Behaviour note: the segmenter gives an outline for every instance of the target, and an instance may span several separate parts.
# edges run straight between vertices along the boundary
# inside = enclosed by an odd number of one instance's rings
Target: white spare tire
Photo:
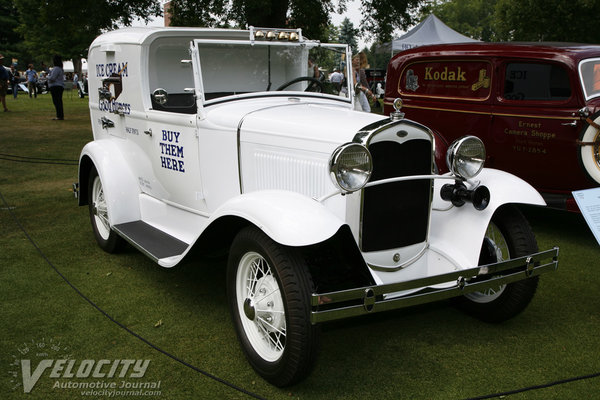
[[[594,125],[590,124],[585,128],[582,134],[580,152],[581,161],[586,172],[596,183],[600,183],[600,129],[595,126],[600,126],[600,116],[596,115],[594,121]]]

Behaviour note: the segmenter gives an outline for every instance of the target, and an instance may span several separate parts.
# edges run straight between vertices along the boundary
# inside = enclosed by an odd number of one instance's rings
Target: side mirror
[[[156,103],[160,105],[164,105],[168,100],[168,94],[166,90],[161,88],[156,88],[152,94],[152,98]]]

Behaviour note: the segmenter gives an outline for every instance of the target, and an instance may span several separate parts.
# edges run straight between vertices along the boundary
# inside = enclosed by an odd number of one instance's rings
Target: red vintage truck
[[[571,191],[597,187],[600,181],[600,46],[551,43],[467,43],[425,46],[402,52],[395,56],[388,65],[385,104],[386,115],[393,110],[392,103],[399,96],[403,101],[403,110],[407,118],[427,124],[444,138],[448,143],[465,134],[478,136],[485,142],[487,152],[486,167],[502,169],[523,178],[541,192],[549,206],[574,211],[578,210]],[[443,171],[447,162],[439,159],[437,165]],[[445,151],[437,151],[438,159]]]

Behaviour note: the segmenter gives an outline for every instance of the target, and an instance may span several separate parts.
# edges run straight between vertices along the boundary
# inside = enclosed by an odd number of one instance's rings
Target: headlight
[[[367,148],[359,144],[353,143],[348,143],[337,148],[333,153],[329,161],[330,176],[335,186],[345,192],[353,192],[359,190],[365,186],[371,176],[372,170],[372,160],[371,155]]]
[[[486,158],[486,154],[484,144],[479,138],[472,136],[465,136],[454,141],[448,149],[446,158],[447,166],[452,173],[464,179],[469,179],[475,177],[482,169]]]

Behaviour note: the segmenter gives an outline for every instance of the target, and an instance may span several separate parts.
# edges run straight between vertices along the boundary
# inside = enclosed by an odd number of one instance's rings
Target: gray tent
[[[479,40],[472,39],[457,32],[450,28],[434,15],[431,13],[428,17],[401,37],[392,41],[392,54],[415,47],[430,44],[452,43],[475,42]]]

